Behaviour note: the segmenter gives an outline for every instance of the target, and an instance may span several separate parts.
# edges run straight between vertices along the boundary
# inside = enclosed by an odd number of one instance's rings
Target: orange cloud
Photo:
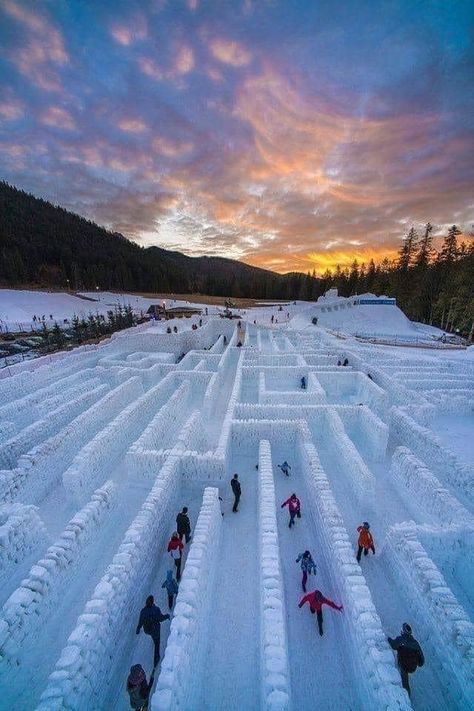
[[[242,67],[248,65],[252,59],[252,54],[240,43],[219,38],[216,38],[209,41],[209,49],[214,58],[222,63],[237,67]]]
[[[373,248],[362,251],[357,250],[317,252],[311,253],[292,253],[290,249],[284,257],[280,250],[276,253],[269,252],[264,254],[247,254],[243,259],[246,263],[263,268],[272,270],[283,274],[292,271],[297,271],[305,273],[316,271],[317,276],[322,276],[327,269],[334,271],[338,264],[342,269],[350,268],[355,259],[360,264],[367,265],[372,258],[378,264],[385,258],[392,260],[396,257],[396,250],[380,247],[379,249]]]

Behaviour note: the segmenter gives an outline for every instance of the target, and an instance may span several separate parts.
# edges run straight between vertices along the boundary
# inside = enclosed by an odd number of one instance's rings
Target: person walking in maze
[[[174,532],[168,544],[168,548],[167,549],[171,556],[174,562],[176,569],[176,579],[179,584],[181,577],[182,552],[184,545],[180,539],[178,533]]]
[[[301,518],[300,501],[294,492],[289,499],[282,503],[281,508],[283,508],[288,505],[289,509],[290,518],[289,525],[289,529],[296,522],[294,521],[295,517]]]
[[[160,608],[154,604],[154,597],[151,595],[147,597],[145,606],[140,613],[138,625],[136,631],[137,636],[143,626],[144,633],[151,636],[154,643],[154,668],[156,667],[160,659],[160,642],[161,622],[171,619],[169,614],[162,614]]]
[[[302,553],[300,553],[296,560],[296,563],[301,562],[300,564],[303,575],[302,576],[302,588],[305,593],[306,591],[306,584],[308,576],[312,573],[316,575],[317,570],[316,565],[313,559],[309,550],[307,550]]]
[[[191,539],[191,529],[190,522],[188,514],[188,507],[183,507],[182,511],[178,514],[176,518],[177,530],[179,537],[181,541],[185,538],[185,542],[188,543]]]
[[[162,588],[165,588],[167,592],[169,609],[172,610],[175,595],[177,595],[178,591],[178,583],[174,580],[172,570],[167,570],[167,576],[166,580],[162,583]]]
[[[301,389],[305,390],[306,388],[306,378],[303,376],[301,379]]]
[[[154,681],[154,675],[152,672],[149,683],[147,683],[145,672],[140,664],[136,664],[131,667],[126,686],[127,693],[129,694],[130,706],[133,709],[143,711],[148,711],[148,703],[151,691]]]
[[[315,591],[304,596],[299,603],[299,608],[301,608],[308,602],[310,606],[310,610],[312,614],[316,613],[319,632],[320,636],[323,636],[323,621],[322,606],[326,605],[334,609],[343,612],[343,605],[338,605],[329,599],[324,597],[320,590],[315,590]]]
[[[289,476],[289,472],[291,471],[291,467],[286,460],[282,463],[284,464],[278,465],[278,466],[281,470],[286,476]]]
[[[394,639],[388,637],[388,641],[393,650],[397,650],[397,661],[400,672],[403,687],[410,697],[411,691],[409,681],[409,674],[415,672],[418,667],[422,667],[425,661],[421,647],[417,640],[413,637],[411,626],[407,623],[403,623],[400,635]]]
[[[369,530],[370,526],[368,522],[363,522],[363,524],[358,527],[357,530],[359,534],[358,541],[358,551],[356,557],[359,564],[361,560],[362,551],[364,551],[364,555],[367,556],[370,549],[374,555],[375,553],[375,549],[373,537]]]
[[[240,501],[241,493],[241,485],[238,479],[238,475],[235,473],[231,481],[231,486],[234,496],[234,504],[232,509],[233,513],[238,511],[238,506]]]

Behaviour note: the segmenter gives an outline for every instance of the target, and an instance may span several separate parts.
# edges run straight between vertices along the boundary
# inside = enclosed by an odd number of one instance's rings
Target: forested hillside
[[[17,189],[0,181],[0,285],[34,285],[78,290],[99,287],[103,290],[113,290],[164,293],[205,293],[210,295],[247,296],[258,298],[296,298],[306,277],[300,274],[284,276],[228,259],[211,257],[192,258],[182,254],[154,247],[144,248],[116,233],[112,233],[92,222]]]
[[[92,222],[17,189],[0,181],[0,284],[11,286],[34,285],[75,290],[88,289],[166,293],[201,293],[210,295],[278,299],[296,299],[315,300],[329,288],[337,287],[342,296],[368,292],[396,297],[398,304],[412,320],[421,321],[473,336],[474,310],[474,243],[472,235],[463,235],[455,225],[448,230],[438,251],[433,247],[433,226],[428,222],[420,235],[413,227],[405,237],[396,260],[364,264],[354,261],[350,269],[339,267],[322,275],[292,273],[284,275],[250,266],[234,260],[212,257],[191,258],[183,254],[154,247],[143,248],[120,234],[110,232]]]

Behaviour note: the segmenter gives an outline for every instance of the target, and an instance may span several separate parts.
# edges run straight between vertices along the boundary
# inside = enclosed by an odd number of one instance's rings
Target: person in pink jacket
[[[289,499],[282,503],[281,508],[283,508],[288,505],[289,509],[290,518],[289,525],[289,529],[295,522],[294,520],[296,516],[299,518],[301,517],[300,505],[300,501],[294,492]]]
[[[315,590],[315,591],[304,596],[299,603],[299,609],[307,602],[310,604],[310,609],[312,614],[316,613],[317,617],[318,627],[320,636],[323,636],[323,623],[322,606],[326,605],[338,611],[343,611],[343,606],[335,604],[334,602],[324,597],[320,590]]]

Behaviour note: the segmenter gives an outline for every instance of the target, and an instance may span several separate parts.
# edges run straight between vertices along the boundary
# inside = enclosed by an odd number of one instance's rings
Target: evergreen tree
[[[448,233],[445,237],[443,243],[439,256],[440,261],[446,265],[450,265],[458,258],[458,249],[457,240],[458,236],[462,234],[461,230],[455,225],[449,228]]]
[[[398,253],[398,268],[401,270],[406,272],[411,265],[416,250],[418,237],[416,230],[412,227],[407,234]]]
[[[420,268],[426,268],[432,259],[434,253],[433,244],[433,237],[432,235],[433,227],[429,221],[425,226],[425,230],[418,247],[418,251],[415,260],[416,266]]]
[[[80,343],[82,342],[83,334],[79,318],[75,313],[72,318],[71,325],[72,323],[72,330],[73,336],[76,341]]]
[[[64,335],[58,323],[55,321],[52,331],[52,339],[55,344],[59,348],[63,348],[65,341]]]

